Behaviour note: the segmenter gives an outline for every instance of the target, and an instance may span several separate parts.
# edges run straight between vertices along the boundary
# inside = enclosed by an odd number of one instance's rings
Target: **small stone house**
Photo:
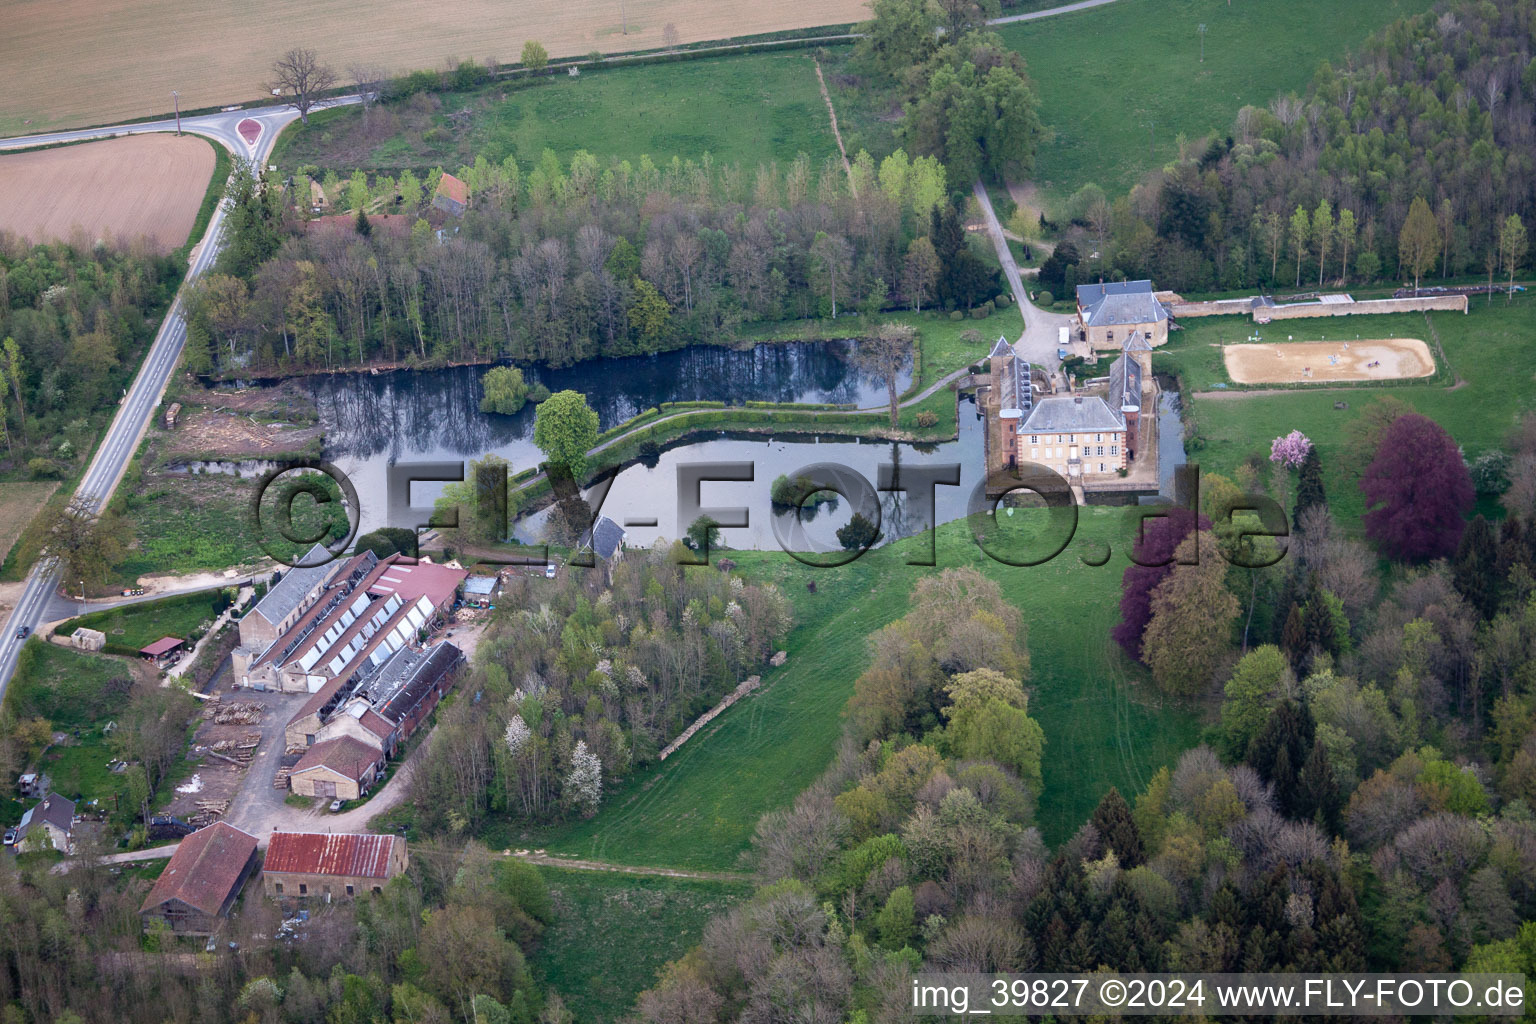
[[[26,852],[49,849],[58,850],[67,853],[71,852],[75,812],[74,802],[56,794],[50,794],[24,813],[16,831],[18,851]]]
[[[267,897],[278,900],[339,899],[380,892],[390,879],[404,872],[407,866],[406,842],[403,838],[391,835],[277,832],[271,837],[263,866],[263,886]]]
[[[71,642],[76,648],[88,651],[98,652],[104,649],[106,638],[103,632],[86,627],[79,627],[71,635]]]
[[[449,173],[443,173],[432,199],[432,207],[455,216],[462,216],[469,204],[468,187],[464,181]]]

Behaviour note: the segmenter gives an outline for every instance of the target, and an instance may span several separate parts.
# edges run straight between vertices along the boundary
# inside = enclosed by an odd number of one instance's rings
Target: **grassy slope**
[[[765,690],[718,719],[660,767],[642,771],[611,796],[603,812],[590,821],[518,837],[553,850],[621,862],[719,869],[734,867],[760,815],[787,804],[827,766],[841,730],[841,710],[867,660],[865,637],[906,611],[911,582],[928,569],[903,565],[915,542],[909,539],[835,570],[811,570],[781,553],[731,553],[746,572],[778,582],[796,606],[799,624],[787,643],[788,664],[767,674]],[[999,582],[1009,600],[1024,611],[1033,663],[1031,710],[1046,732],[1045,786],[1038,817],[1050,840],[1059,841],[1076,829],[1111,783],[1128,792],[1139,790],[1150,773],[1195,740],[1199,724],[1188,710],[1160,706],[1141,672],[1125,661],[1106,639],[1116,617],[1122,555],[1099,569],[1080,564],[1073,550],[1037,568],[1013,568],[983,557],[960,522],[940,528],[938,567],[974,565]],[[1086,509],[1077,535],[1125,547],[1124,510]]]
[[[1143,172],[1176,156],[1176,136],[1182,132],[1192,140],[1213,132],[1228,133],[1239,107],[1248,104],[1266,106],[1277,93],[1305,87],[1320,60],[1340,61],[1372,32],[1401,16],[1428,8],[1425,0],[1287,0],[1283,3],[1228,2],[1224,0],[1160,0],[1156,3],[1130,2],[999,28],[1003,38],[1026,58],[1041,101],[1041,117],[1055,137],[1041,146],[1033,175],[1048,199],[1057,203],[1086,182],[1097,182],[1113,195],[1125,191]],[[1197,25],[1208,25],[1202,64]],[[1156,146],[1150,154],[1148,122],[1155,122]]]
[[[445,94],[441,111],[474,110],[469,127],[432,142],[422,137],[429,128],[448,124],[444,114],[415,114],[409,103],[392,109],[399,132],[372,144],[361,139],[361,110],[346,108],[315,114],[308,129],[295,124],[281,138],[273,161],[286,168],[307,163],[344,171],[357,167],[392,171],[441,165],[451,169],[481,154],[496,162],[513,153],[525,169],[548,147],[566,161],[578,148],[590,151],[606,166],[609,156],[636,161],[646,153],[659,165],[675,156],[696,160],[709,152],[717,164],[737,162],[750,169],[764,160],[792,161],[801,150],[818,162],[836,149],[809,55],[803,52],[755,54],[585,73],[578,78],[556,77],[519,89],[499,85],[468,94]]]
[[[1470,458],[1502,443],[1522,412],[1536,406],[1536,353],[1529,341],[1536,333],[1536,300],[1526,294],[1507,306],[1497,299],[1491,307],[1481,299],[1473,302],[1469,314],[1430,313],[1454,373],[1466,383],[1454,390],[1438,384],[1286,392],[1278,394],[1194,400],[1192,408],[1206,447],[1190,456],[1208,470],[1227,473],[1255,450],[1267,455],[1272,438],[1298,428],[1320,446],[1331,503],[1345,522],[1358,518],[1365,508],[1353,479],[1346,479],[1339,458],[1348,439],[1346,428],[1376,397],[1390,396],[1406,403],[1445,426]],[[1431,342],[1423,317],[1403,316],[1304,322],[1284,326],[1300,340],[1338,329],[1340,335],[1387,336],[1388,329]],[[1201,327],[1200,335],[1246,335],[1252,324],[1245,318],[1214,318]],[[1154,367],[1161,372],[1164,360],[1194,360],[1187,346],[1183,355],[1154,355]],[[1204,356],[1198,359],[1207,366],[1196,375],[1214,379],[1218,373]],[[1333,408],[1338,401],[1348,402],[1347,411]]]
[[[750,884],[542,868],[557,910],[557,921],[543,936],[539,950],[531,957],[532,968],[561,995],[579,1021],[604,1024],[626,1018],[638,993],[653,984],[658,970],[697,943],[705,923],[751,893]]]

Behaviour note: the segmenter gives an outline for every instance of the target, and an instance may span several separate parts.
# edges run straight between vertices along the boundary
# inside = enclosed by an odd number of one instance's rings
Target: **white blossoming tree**
[[[589,750],[584,740],[578,740],[571,756],[571,768],[565,779],[564,794],[571,805],[578,808],[587,816],[595,814],[602,797],[602,764],[598,756]]]

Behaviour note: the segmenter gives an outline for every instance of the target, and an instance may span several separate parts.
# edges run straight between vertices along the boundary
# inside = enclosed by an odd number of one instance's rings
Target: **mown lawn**
[[[19,718],[40,717],[49,720],[56,730],[80,728],[108,716],[124,704],[132,685],[132,667],[119,659],[81,653],[33,637],[24,645],[5,697],[5,710]]]
[[[1225,0],[1159,0],[1155,2],[1122,2],[1050,18],[998,27],[1005,41],[1025,56],[1040,99],[1040,115],[1051,136],[1040,146],[1033,176],[1055,213],[1064,198],[1087,182],[1097,182],[1113,196],[1128,189],[1143,173],[1176,157],[1179,134],[1191,140],[1213,134],[1228,135],[1238,110],[1245,105],[1266,106],[1280,92],[1303,89],[1322,60],[1341,61],[1373,32],[1401,16],[1429,9],[1425,0],[1289,0],[1283,3],[1229,2]],[[1197,27],[1207,25],[1202,63]]]
[[[767,673],[763,690],[720,717],[660,766],[641,771],[609,796],[596,819],[550,829],[497,833],[498,839],[614,862],[714,869],[734,869],[761,814],[786,805],[827,767],[842,728],[841,711],[867,661],[866,636],[906,612],[911,584],[929,568],[904,565],[919,537],[877,550],[841,569],[813,569],[777,552],[731,552],[746,573],[776,581],[796,606],[798,624],[786,645],[788,664]],[[1000,583],[1008,600],[1023,610],[1033,666],[1030,710],[1045,730],[1047,745],[1038,820],[1052,843],[1070,837],[1111,784],[1128,793],[1140,790],[1153,772],[1196,741],[1200,722],[1190,709],[1160,701],[1143,671],[1128,662],[1108,640],[1108,630],[1118,618],[1118,585],[1131,532],[1128,509],[1084,509],[1076,537],[1090,548],[1108,542],[1116,554],[1098,569],[1081,563],[1078,542],[1044,566],[1014,569],[981,554],[963,523],[951,523],[938,531],[938,568],[972,565]]]
[[[637,995],[654,984],[658,970],[699,942],[705,922],[751,895],[751,883],[695,880],[667,877],[542,868],[558,917],[542,938],[540,947],[529,959],[544,983],[557,990],[578,1021],[605,1024],[628,1018]]]
[[[746,170],[773,159],[785,164],[805,151],[818,166],[836,147],[808,52],[796,51],[684,61],[658,65],[585,71],[577,79],[561,76],[518,87],[502,83],[468,93],[444,93],[438,106],[414,98],[383,109],[390,129],[364,132],[361,109],[343,108],[314,114],[308,127],[292,125],[279,141],[273,162],[285,168],[308,164],[344,172],[356,168],[389,172],[442,166],[451,170],[482,155],[497,163],[510,154],[526,169],[549,147],[565,162],[580,148],[594,154],[605,167],[610,157],[636,162],[646,154],[659,166],[674,158],[698,161],[708,152],[716,164],[738,163]]]
[[[1371,386],[1289,391],[1280,393],[1187,396],[1203,446],[1189,454],[1207,470],[1228,474],[1253,452],[1267,457],[1271,440],[1298,428],[1320,447],[1331,506],[1346,523],[1356,520],[1365,509],[1355,478],[1343,467],[1350,425],[1374,399],[1391,396],[1440,423],[1462,447],[1468,459],[1503,444],[1522,413],[1536,407],[1536,352],[1530,341],[1536,334],[1536,300],[1526,294],[1509,303],[1474,300],[1468,314],[1438,312],[1429,314],[1455,377],[1465,382],[1453,388],[1444,383],[1383,387]],[[1285,328],[1299,339],[1338,330],[1340,335],[1421,337],[1435,350],[1423,316],[1404,315],[1293,322]],[[1196,336],[1245,335],[1253,329],[1248,318],[1226,317],[1205,320]],[[1179,351],[1154,354],[1154,368],[1162,373],[1165,363],[1193,366],[1210,358],[1181,340]],[[1196,368],[1195,379],[1210,382],[1216,374]],[[1277,325],[1270,325],[1268,337],[1275,338]],[[1336,402],[1347,402],[1348,409],[1335,409]]]

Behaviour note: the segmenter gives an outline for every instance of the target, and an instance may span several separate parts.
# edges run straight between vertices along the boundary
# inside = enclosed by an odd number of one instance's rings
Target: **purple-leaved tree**
[[[1133,547],[1133,563],[1125,571],[1122,578],[1121,620],[1112,630],[1112,637],[1132,659],[1141,660],[1143,635],[1151,616],[1151,594],[1172,570],[1174,552],[1195,526],[1197,521],[1195,515],[1186,508],[1174,507],[1164,516],[1147,519]],[[1198,520],[1199,529],[1210,529],[1210,522],[1203,516]]]
[[[1399,417],[1385,430],[1374,458],[1359,482],[1369,508],[1363,519],[1366,533],[1389,558],[1405,561],[1423,561],[1455,554],[1465,524],[1464,515],[1473,507],[1475,495],[1470,476],[1455,441],[1433,420],[1413,412]]]

